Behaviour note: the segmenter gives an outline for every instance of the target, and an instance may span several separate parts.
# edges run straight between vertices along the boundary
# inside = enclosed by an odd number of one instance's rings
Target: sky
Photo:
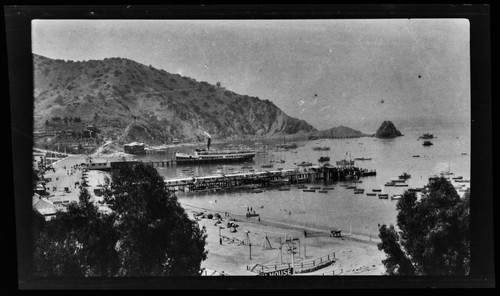
[[[320,130],[343,125],[372,134],[385,119],[404,127],[445,125],[450,122],[470,122],[470,89],[469,22],[465,19],[390,19],[338,20],[33,20],[32,25],[32,52],[54,59],[75,60],[97,60],[113,57],[127,58],[159,69],[215,84],[219,81],[222,86],[237,93],[270,100],[290,116],[303,119]]]

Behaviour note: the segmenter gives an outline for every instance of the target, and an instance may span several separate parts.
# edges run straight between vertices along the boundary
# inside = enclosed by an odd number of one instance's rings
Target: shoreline
[[[226,212],[229,214],[231,218],[239,218],[236,220],[243,222],[266,226],[272,226],[280,228],[298,231],[302,232],[305,230],[310,232],[310,236],[323,236],[327,237],[330,236],[330,230],[325,227],[317,226],[318,225],[310,226],[312,225],[301,226],[294,224],[289,223],[266,218],[260,220],[260,222],[253,217],[247,219],[246,216],[228,211],[220,210],[215,210],[207,208],[199,207],[191,205],[178,201],[187,211],[186,207],[190,208],[193,211],[197,210],[201,210],[214,213],[218,213],[222,215]],[[377,244],[381,242],[379,238],[374,238],[361,234],[351,233],[353,234],[342,233],[342,238],[377,246]]]

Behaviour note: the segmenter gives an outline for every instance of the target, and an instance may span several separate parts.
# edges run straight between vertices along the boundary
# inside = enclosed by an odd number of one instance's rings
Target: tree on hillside
[[[397,229],[392,225],[388,227],[382,224],[379,235],[382,241],[378,245],[379,250],[383,250],[387,256],[383,262],[389,275],[468,275],[470,266],[470,241],[469,228],[470,206],[470,192],[465,193],[464,198],[460,198],[453,186],[449,181],[442,177],[430,181],[420,200],[418,200],[415,192],[406,191],[402,198],[397,205],[398,214],[397,219]]]
[[[171,194],[165,189],[163,179],[152,165],[140,163],[135,165],[125,166],[112,172],[111,177],[112,182],[107,181],[107,188],[104,195],[106,201],[117,214],[116,226],[120,236],[118,243],[121,263],[119,275],[130,276],[194,275],[200,275],[201,269],[201,262],[206,259],[205,243],[206,235],[199,227],[197,223],[189,218],[178,202],[176,196]]]

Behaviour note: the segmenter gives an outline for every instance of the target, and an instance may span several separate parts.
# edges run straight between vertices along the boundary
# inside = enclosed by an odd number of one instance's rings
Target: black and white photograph
[[[475,179],[471,169],[474,114],[471,66],[471,22],[466,17],[404,18],[193,18],[53,18],[49,16],[30,20],[32,99],[31,175],[25,178],[32,188],[32,196],[14,196],[30,201],[32,277],[39,278],[96,278],[260,276],[279,277],[299,276],[385,279],[389,278],[438,276],[463,278],[473,275],[471,243]]]

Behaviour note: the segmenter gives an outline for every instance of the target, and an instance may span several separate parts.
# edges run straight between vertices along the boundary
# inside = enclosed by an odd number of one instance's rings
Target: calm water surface
[[[261,193],[252,193],[243,191],[214,193],[178,194],[181,203],[204,208],[228,211],[244,215],[249,207],[261,215],[261,218],[285,222],[300,226],[315,226],[321,228],[339,228],[359,234],[378,236],[378,224],[395,224],[397,213],[395,209],[396,201],[384,200],[365,194],[375,189],[382,189],[382,193],[395,194],[402,194],[408,187],[384,187],[384,184],[404,172],[411,174],[411,178],[407,182],[410,187],[421,187],[428,183],[428,177],[449,170],[456,176],[461,176],[465,179],[470,179],[470,129],[449,128],[441,130],[401,130],[404,136],[393,139],[379,139],[371,137],[348,139],[323,139],[308,141],[295,141],[300,147],[286,151],[274,151],[275,144],[283,141],[262,141],[256,144],[249,142],[234,142],[231,147],[226,144],[214,143],[213,148],[235,148],[242,145],[253,148],[269,147],[268,152],[258,153],[253,162],[232,164],[181,165],[170,167],[158,167],[159,171],[166,179],[210,175],[215,175],[221,172],[228,174],[235,172],[249,172],[241,166],[252,166],[256,171],[264,170],[261,165],[268,164],[273,160],[285,160],[285,163],[274,163],[272,170],[279,168],[296,168],[295,163],[307,161],[317,165],[319,156],[329,156],[333,165],[338,160],[361,157],[372,158],[372,160],[355,162],[355,166],[377,171],[377,176],[361,178],[362,183],[358,183],[356,187],[366,189],[364,194],[354,194],[352,189],[338,186],[344,182],[326,184],[318,183],[313,185],[335,187],[327,193],[311,193],[292,187],[290,191],[266,190]],[[428,147],[422,146],[422,140],[418,140],[419,136],[427,132],[433,133],[437,138],[430,140],[435,144]],[[164,159],[166,155],[147,155],[137,159]],[[193,150],[192,146],[172,149],[168,152],[172,154],[175,150],[189,152]],[[312,147],[330,147],[330,151],[314,151]]]

